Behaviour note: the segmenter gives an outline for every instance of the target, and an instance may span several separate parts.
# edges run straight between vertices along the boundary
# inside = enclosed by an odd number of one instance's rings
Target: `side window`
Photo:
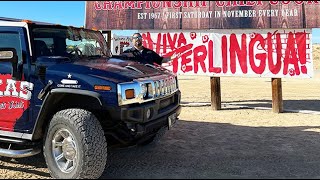
[[[54,52],[54,42],[53,38],[34,38],[34,40],[39,41],[43,41],[46,45],[50,52],[51,53],[53,54]]]
[[[20,33],[8,32],[1,32],[0,30],[0,48],[15,48],[17,53],[18,59],[18,63],[22,63],[22,47],[21,40],[19,34]],[[11,74],[13,70],[12,71],[12,66],[10,62],[0,62],[0,74]]]
[[[42,56],[51,56],[53,53],[54,46],[54,42],[53,38],[34,38],[34,42],[35,54],[36,58]]]
[[[100,45],[96,40],[92,39],[86,39],[78,40],[78,41],[66,39],[67,51],[69,53],[73,51],[76,49],[80,50],[81,54],[87,56],[93,56],[100,55],[101,53],[99,50],[101,49]]]
[[[20,37],[18,33],[4,32],[0,32],[0,48],[15,48],[17,52],[18,60],[20,63],[22,60],[22,50],[21,41]]]

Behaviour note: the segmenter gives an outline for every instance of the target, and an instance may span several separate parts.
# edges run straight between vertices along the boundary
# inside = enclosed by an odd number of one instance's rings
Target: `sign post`
[[[221,90],[220,81],[220,77],[210,77],[211,89],[211,106],[213,110],[221,110]]]
[[[283,112],[283,108],[282,91],[282,85],[281,78],[272,78],[271,83],[272,81],[272,111],[275,113],[281,113]]]

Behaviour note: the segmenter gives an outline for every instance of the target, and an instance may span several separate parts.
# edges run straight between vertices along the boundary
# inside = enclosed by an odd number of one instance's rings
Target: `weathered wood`
[[[257,14],[257,16],[253,17],[252,16],[251,25],[247,25],[249,26],[244,28],[248,28],[265,29],[271,28],[271,17],[265,16],[259,16],[259,12],[265,10],[271,10],[271,6],[270,3],[263,3],[263,5],[259,6],[253,6],[248,10],[254,10]]]
[[[223,12],[228,11],[234,11],[239,10],[240,7],[236,6],[226,7],[219,7],[215,6],[215,2],[211,1],[213,2],[210,2],[210,10],[213,11],[213,15],[215,15],[215,11],[219,12],[221,16],[219,17],[217,17],[211,18],[209,23],[210,27],[208,28],[213,29],[225,29],[240,28],[241,24],[241,22],[243,19],[244,18],[236,17],[229,18],[223,16]]]
[[[320,9],[320,5],[308,5],[304,6],[305,10],[304,13],[305,11],[306,28],[319,28],[320,26],[320,20],[319,15]]]
[[[171,8],[165,7],[167,8],[155,9],[154,8],[154,12],[157,16],[159,13],[161,18],[158,18],[154,19],[154,28],[152,29],[164,29],[162,30],[169,29],[180,29],[181,25],[181,18],[173,18],[169,16],[167,19],[165,15],[167,15],[170,13],[177,13],[177,14],[181,12],[181,8]]]
[[[106,27],[109,29],[132,29],[133,24],[132,17],[132,11],[128,9],[118,9],[116,10],[109,10],[108,12],[108,16],[106,16],[107,22]],[[131,20],[131,21],[127,21],[130,20]],[[135,18],[137,18],[136,16]]]
[[[106,34],[107,32],[107,45],[108,49],[111,49],[111,31],[107,31]]]
[[[154,9],[145,9],[145,7],[143,4],[143,9],[132,10],[132,20],[130,19],[126,19],[126,21],[133,21],[131,29],[155,29],[154,24],[154,19],[149,19],[149,14],[154,12]],[[139,12],[141,14],[146,14],[146,18],[142,19],[138,19],[138,16]]]
[[[280,4],[271,6],[271,9],[276,10],[278,10],[279,15],[277,16],[271,17],[271,28],[284,28],[282,29],[291,28],[302,28],[303,26],[303,16],[305,16],[306,15],[301,13],[303,13],[302,9],[302,5],[297,5],[296,3],[284,4]],[[283,16],[282,14],[283,10],[285,12],[288,10],[297,10],[298,12],[298,16]]]
[[[283,108],[282,91],[282,87],[281,78],[272,78],[272,111],[275,113],[281,113],[283,112]]]
[[[210,77],[211,85],[211,106],[213,110],[221,110],[221,90],[220,81],[220,77]]]
[[[182,29],[209,29],[209,24],[210,18],[204,18],[200,17],[194,18],[189,18],[184,16],[184,13],[199,12],[207,12],[211,11],[210,8],[210,4],[207,2],[206,1],[207,7],[201,7],[200,8],[199,3],[197,7],[196,5],[197,1],[189,1],[194,3],[192,5],[196,7],[182,7]]]
[[[93,28],[93,24],[94,24],[93,20],[92,16],[93,18],[93,5],[91,5],[91,3],[86,2],[86,10],[85,14],[86,12],[86,17],[90,17],[91,18],[86,18],[85,21],[85,27],[87,28],[91,28],[89,29]]]
[[[120,9],[116,8],[109,10],[104,9],[104,3],[109,1],[87,1],[86,6],[86,27],[91,28],[93,27],[104,30],[119,29],[191,29],[195,30],[206,29],[232,29],[251,28],[255,29],[274,28],[315,28],[320,26],[320,19],[318,15],[320,8],[320,4],[316,1],[311,1],[302,5],[298,3],[291,2],[287,4],[285,3],[279,3],[271,5],[267,2],[262,3],[262,5],[248,6],[230,6],[218,7],[214,1],[206,2],[205,6],[194,6],[198,1],[189,1],[190,7],[183,7],[179,8],[169,7],[168,6],[159,8],[147,8],[145,3],[142,4],[142,9]],[[253,10],[257,13],[261,10],[277,10],[278,14],[273,16],[263,15],[260,17],[258,13],[255,17],[223,17],[221,12],[228,11],[232,11],[235,10]],[[208,19],[209,18],[167,18],[162,15],[168,12],[207,12],[212,10],[212,17]],[[156,19],[142,18],[138,18],[138,13],[155,13],[160,13],[161,17]],[[293,16],[287,16],[282,14],[283,9],[285,13],[288,10],[297,10],[298,14]],[[215,16],[215,11],[221,13],[219,17]],[[98,9],[93,5],[97,2],[99,7]],[[166,1],[161,2],[171,4]],[[225,3],[230,1],[224,1]]]

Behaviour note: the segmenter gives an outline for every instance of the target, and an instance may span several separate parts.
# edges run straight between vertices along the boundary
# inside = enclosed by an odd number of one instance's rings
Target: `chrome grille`
[[[158,80],[156,80],[151,83],[152,86],[150,87],[154,88],[152,89],[153,90],[148,92],[153,92],[153,94],[149,94],[148,98],[154,98],[169,95],[167,94],[171,94],[177,90],[176,79],[173,77],[167,77],[169,78]]]
[[[138,79],[131,82],[124,83],[118,84],[118,97],[119,105],[131,104],[136,103],[142,103],[168,96],[178,91],[178,86],[176,76],[173,76],[163,75],[161,76],[153,77],[146,79]],[[128,89],[133,89],[135,93],[135,98],[131,99],[126,99],[125,90]],[[146,85],[147,89],[147,94],[142,94],[141,87]]]

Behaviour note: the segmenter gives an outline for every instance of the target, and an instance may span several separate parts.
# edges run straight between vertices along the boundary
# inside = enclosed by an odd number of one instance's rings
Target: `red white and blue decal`
[[[4,74],[0,74],[0,130],[10,131],[14,131],[14,127],[16,123],[22,116],[24,112],[28,109],[30,105],[30,101],[34,84],[26,81],[17,81],[12,79],[12,75],[8,74],[2,75]]]

